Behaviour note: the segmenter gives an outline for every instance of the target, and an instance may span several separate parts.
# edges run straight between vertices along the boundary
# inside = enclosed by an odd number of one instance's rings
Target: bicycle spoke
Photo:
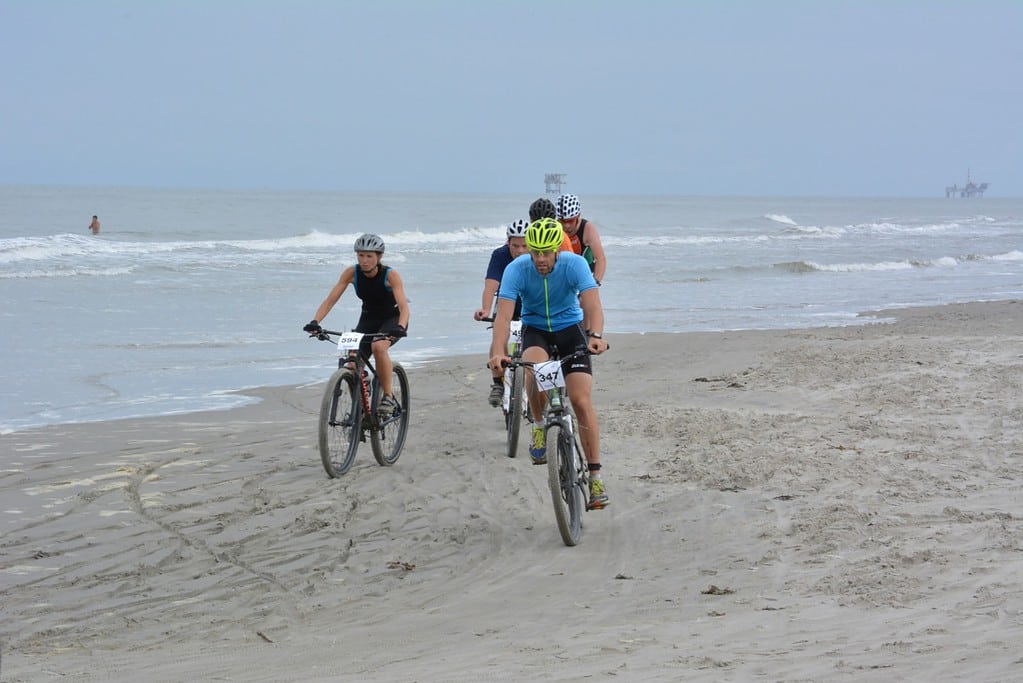
[[[523,371],[521,367],[509,368],[506,372],[506,381],[509,386],[505,389],[509,392],[508,407],[505,416],[506,421],[507,441],[506,455],[513,458],[517,455],[523,412]]]
[[[406,438],[409,420],[410,403],[409,386],[407,376],[403,367],[400,363],[394,363],[391,377],[392,392],[397,405],[393,414],[378,423],[370,432],[370,438],[374,456],[381,466],[389,466],[394,464],[400,456]],[[378,387],[373,393],[379,394]],[[374,401],[374,406],[379,402]]]
[[[576,545],[581,539],[583,503],[579,495],[575,457],[572,446],[572,436],[563,422],[557,420],[550,423],[547,429],[548,482],[552,497],[558,529],[564,543],[570,546]]]
[[[360,437],[358,426],[361,420],[358,402],[355,401],[355,383],[354,378],[349,370],[342,368],[334,373],[328,382],[321,405],[319,436],[318,443],[322,462],[327,475],[333,478],[340,476],[347,472],[354,461]]]

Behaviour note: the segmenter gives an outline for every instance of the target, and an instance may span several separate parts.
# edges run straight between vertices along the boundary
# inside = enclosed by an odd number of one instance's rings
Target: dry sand
[[[350,474],[335,481],[324,477],[314,439],[321,386],[260,389],[261,403],[226,412],[55,427],[0,436],[0,681],[531,681],[536,680],[707,681],[1023,680],[1023,302],[999,302],[901,311],[898,322],[813,330],[671,335],[610,335],[611,351],[595,362],[611,508],[588,514],[582,545],[568,549],[556,530],[543,468],[503,456],[504,437],[498,412],[486,405],[485,354],[430,364],[412,371],[413,423],[406,449],[394,468],[380,468],[364,446]]]

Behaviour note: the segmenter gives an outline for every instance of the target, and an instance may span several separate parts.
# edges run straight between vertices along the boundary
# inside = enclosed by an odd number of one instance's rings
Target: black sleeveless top
[[[362,313],[381,318],[387,318],[397,314],[397,304],[393,292],[387,282],[387,277],[390,267],[380,266],[377,273],[374,277],[369,277],[364,274],[359,267],[355,265],[355,272],[354,283],[356,295],[362,300]]]

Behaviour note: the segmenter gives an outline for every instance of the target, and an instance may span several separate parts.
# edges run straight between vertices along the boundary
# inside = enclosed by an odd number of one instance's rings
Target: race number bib
[[[521,345],[522,339],[522,323],[520,319],[519,321],[510,321],[510,333],[508,347],[510,354],[514,354],[515,350]]]
[[[555,388],[564,388],[565,382],[560,361],[556,360],[550,360],[534,366],[534,372],[535,378],[540,388],[546,391]]]
[[[358,350],[364,333],[356,332],[345,332],[338,337],[337,348],[340,354],[346,356],[350,352]]]

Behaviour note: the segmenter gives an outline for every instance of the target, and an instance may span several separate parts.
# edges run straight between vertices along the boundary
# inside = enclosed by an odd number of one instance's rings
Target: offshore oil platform
[[[968,168],[966,185],[962,187],[955,185],[946,187],[945,192],[946,198],[957,197],[967,198],[978,197],[983,197],[984,192],[987,190],[989,184],[986,182],[977,184],[973,182],[970,176],[970,171]]]
[[[565,184],[565,173],[545,173],[545,192],[549,194],[561,194],[562,185]]]

